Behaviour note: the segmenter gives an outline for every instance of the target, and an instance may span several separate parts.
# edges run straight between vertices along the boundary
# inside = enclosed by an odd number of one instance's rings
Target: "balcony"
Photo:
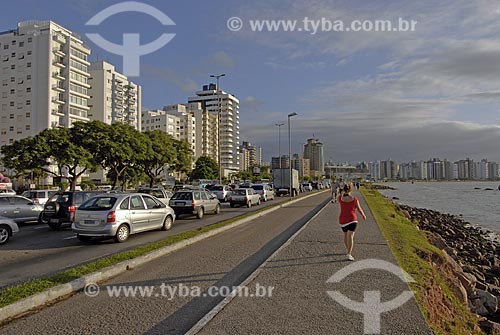
[[[52,85],[52,89],[53,89],[60,92],[65,92],[64,84],[63,86],[62,83],[58,83],[60,84],[54,84]]]
[[[51,101],[54,103],[62,104],[66,104],[65,103],[64,99],[63,101],[61,97],[52,97]]]
[[[57,79],[64,80],[66,79],[62,73],[63,72],[56,71],[52,73],[52,76]]]
[[[66,38],[63,36],[59,34],[53,34],[52,37],[53,40],[59,43],[65,44],[66,42]]]
[[[63,59],[55,59],[52,64],[55,66],[59,67],[60,68],[66,68],[66,66],[63,62]]]
[[[64,116],[64,114],[62,110],[60,109],[52,109],[51,114],[54,115],[60,116]]]
[[[52,49],[55,54],[59,56],[63,56],[62,57],[66,56],[66,53],[65,53],[63,48],[59,47],[55,47]]]

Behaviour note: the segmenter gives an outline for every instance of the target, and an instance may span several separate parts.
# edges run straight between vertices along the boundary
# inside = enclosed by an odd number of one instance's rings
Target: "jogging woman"
[[[346,183],[340,194],[337,198],[341,208],[340,212],[339,221],[340,226],[344,233],[344,241],[347,251],[347,257],[349,261],[354,261],[352,254],[354,236],[358,221],[356,213],[356,209],[361,214],[362,218],[366,221],[366,216],[364,212],[361,207],[357,198],[351,195],[352,191],[352,184]]]

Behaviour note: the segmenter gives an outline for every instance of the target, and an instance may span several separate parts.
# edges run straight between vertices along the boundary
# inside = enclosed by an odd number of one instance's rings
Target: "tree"
[[[142,160],[140,160],[139,164],[142,170],[147,176],[149,180],[150,187],[152,187],[155,181],[159,181],[159,177],[165,173],[165,169],[171,166],[175,166],[178,161],[178,153],[176,149],[177,143],[171,136],[164,132],[159,130],[155,130],[153,131],[147,131],[143,134],[149,138],[151,146],[147,155],[144,156]]]
[[[195,167],[191,174],[191,179],[216,179],[218,176],[218,165],[216,161],[211,158],[207,156],[200,156],[195,163]]]
[[[172,166],[173,171],[189,174],[192,167],[193,153],[188,142],[183,140],[179,141],[180,140],[174,140],[174,146],[177,154],[176,157],[176,162]]]
[[[113,172],[108,175],[112,180],[112,188],[115,188],[119,180],[124,181],[122,176],[127,168],[140,169],[140,162],[144,160],[146,156],[153,154],[150,150],[151,146],[149,138],[129,125],[122,123],[116,123],[110,126],[106,125],[101,122],[95,122],[89,125],[90,129],[95,129],[95,133],[89,134],[90,138],[86,141],[89,143],[94,143],[94,152],[96,159],[104,169],[108,169]]]
[[[16,170],[17,174],[22,174],[26,175],[26,171],[31,170],[38,169],[54,177],[65,178],[69,181],[71,190],[75,189],[77,179],[87,171],[94,171],[96,167],[96,162],[92,154],[83,146],[79,142],[81,135],[76,129],[62,128],[58,128],[46,129],[34,137],[25,138],[15,142],[11,145],[2,147],[2,152],[4,156],[3,163],[5,167]],[[57,169],[51,169],[53,165]]]

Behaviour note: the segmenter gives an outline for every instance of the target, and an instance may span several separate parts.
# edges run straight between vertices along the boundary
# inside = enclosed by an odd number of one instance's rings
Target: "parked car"
[[[166,189],[160,188],[140,188],[137,193],[143,193],[151,195],[157,198],[166,205],[168,206],[170,198],[172,197],[173,193],[165,190]]]
[[[250,187],[256,191],[254,192],[260,195],[261,201],[265,202],[269,200],[273,200],[275,198],[275,194],[273,189],[267,184],[254,184]]]
[[[0,189],[0,195],[16,195],[16,192],[12,189]]]
[[[200,219],[203,217],[205,212],[212,212],[217,215],[220,211],[220,203],[216,195],[206,190],[201,189],[197,190],[183,190],[175,192],[170,201],[169,206],[174,210],[176,215],[186,214],[195,215]]]
[[[260,195],[255,192],[253,188],[240,188],[233,191],[230,198],[230,207],[235,207],[235,205],[246,205],[249,209],[253,205],[260,205],[261,201],[260,199]]]
[[[216,195],[219,200],[225,202],[229,201],[229,198],[232,192],[232,188],[230,186],[226,185],[215,185],[209,190]]]
[[[15,234],[20,231],[19,230],[18,226],[15,221],[9,218],[3,217],[0,216],[0,245],[7,243],[7,242],[13,234]]]
[[[74,221],[76,210],[79,206],[87,200],[95,196],[102,194],[102,192],[86,191],[66,191],[62,192],[58,192],[51,197],[46,203],[43,210],[40,214],[38,222],[48,225],[53,229],[58,229],[65,225],[71,225]]]
[[[310,183],[302,183],[303,190],[306,191],[312,191],[313,189],[312,184]]]
[[[44,190],[28,190],[24,192],[23,191],[22,196],[23,196],[30,199],[36,204],[44,205],[50,197],[51,197],[58,191]]]
[[[82,241],[88,241],[95,237],[113,237],[115,241],[120,243],[126,241],[130,235],[146,231],[157,229],[167,230],[171,229],[175,219],[175,214],[173,210],[158,199],[150,195],[141,193],[123,193],[119,194],[103,194],[90,198],[78,207],[72,227],[73,232],[76,233],[78,239]]]
[[[44,208],[40,205],[36,204],[30,199],[23,197],[24,196],[12,195],[0,194],[0,215],[11,219],[18,223],[30,221],[37,221],[39,215]]]

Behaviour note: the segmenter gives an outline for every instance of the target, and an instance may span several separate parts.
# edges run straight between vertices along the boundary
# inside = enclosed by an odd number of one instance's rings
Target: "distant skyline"
[[[41,2],[33,0],[21,0],[13,2],[4,2],[0,14],[0,31],[14,29],[18,21],[50,19],[81,35],[92,50],[92,60],[106,59],[122,70],[121,58],[106,52],[88,40],[84,33],[98,32],[111,41],[121,43],[123,33],[142,33],[142,44],[152,41],[165,31],[175,33],[175,38],[160,50],[141,58],[141,76],[130,79],[143,86],[143,107],[155,109],[176,103],[183,103],[205,84],[212,82],[210,74],[227,73],[221,80],[221,88],[240,98],[241,141],[248,141],[263,148],[264,162],[278,154],[278,129],[273,124],[286,122],[288,112],[299,113],[292,120],[292,153],[302,153],[301,144],[314,135],[325,144],[325,160],[357,162],[391,158],[398,161],[420,160],[424,157],[447,157],[453,161],[468,156],[477,160],[487,157],[490,161],[500,161],[499,141],[500,137],[500,3],[492,0],[397,1],[320,1],[314,0],[200,1],[188,0],[180,2],[142,1],[157,8],[169,16],[177,25],[165,28],[152,18],[140,13],[122,13],[108,19],[99,27],[84,26],[88,19],[106,7],[121,1],[79,0]],[[240,16],[245,24],[252,19],[311,19],[350,20],[405,19],[418,21],[415,32],[319,32],[313,36],[307,32],[252,32],[246,24],[239,32],[229,31],[226,24],[229,17]],[[282,153],[288,149],[286,126],[282,130]]]

